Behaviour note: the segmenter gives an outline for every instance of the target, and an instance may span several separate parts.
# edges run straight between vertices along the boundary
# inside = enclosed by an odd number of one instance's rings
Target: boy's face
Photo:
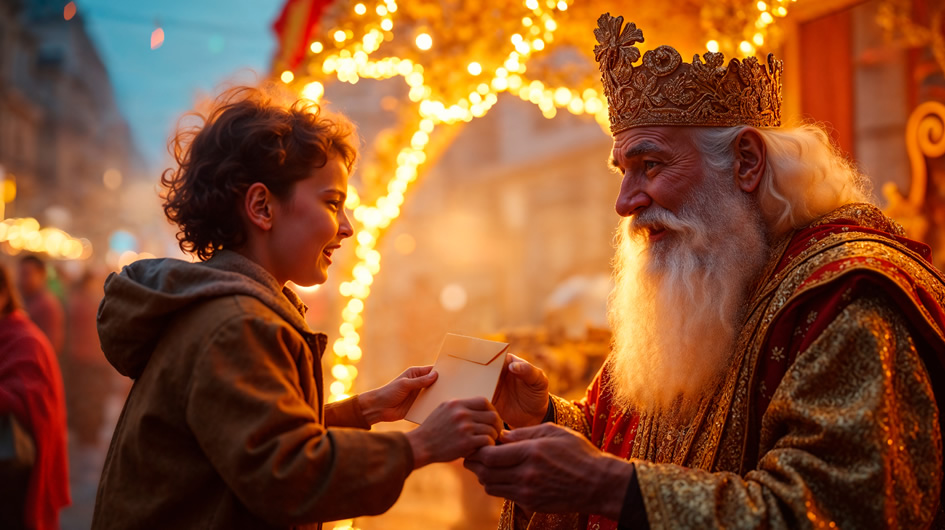
[[[272,272],[279,281],[291,281],[301,286],[309,286],[325,282],[333,251],[338,248],[343,240],[354,233],[344,209],[348,178],[348,171],[341,158],[332,156],[324,167],[315,169],[309,177],[296,183],[290,197],[283,201],[276,199],[273,203],[274,208],[270,251]]]

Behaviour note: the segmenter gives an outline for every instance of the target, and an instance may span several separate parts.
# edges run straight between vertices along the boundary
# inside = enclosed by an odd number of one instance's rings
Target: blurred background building
[[[0,40],[0,171],[6,184],[5,218],[35,218],[41,227],[53,227],[87,240],[104,255],[110,236],[118,225],[130,231],[144,227],[130,224],[121,205],[122,192],[144,178],[143,163],[134,145],[128,124],[119,111],[107,71],[78,13],[68,20],[63,17],[63,2],[48,0],[8,0],[0,8]],[[16,247],[8,240],[3,243],[8,254],[25,249]]]

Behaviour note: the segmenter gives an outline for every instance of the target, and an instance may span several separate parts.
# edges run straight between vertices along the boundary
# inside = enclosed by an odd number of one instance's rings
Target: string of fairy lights
[[[10,218],[0,221],[0,243],[7,247],[7,252],[18,253],[22,251],[37,253],[44,253],[53,259],[63,259],[72,260],[87,259],[92,253],[92,246],[88,239],[80,238],[74,238],[62,230],[52,227],[41,227],[39,222],[33,218]]]
[[[435,56],[438,38],[437,33],[406,23],[417,59],[395,56],[375,57],[381,46],[394,40],[400,11],[396,0],[379,0],[375,4],[359,3],[344,7],[350,11],[336,17],[337,27],[325,27],[321,39],[310,43],[304,69],[281,71],[280,81],[300,91],[303,97],[318,101],[324,94],[324,85],[320,79],[334,77],[343,82],[355,84],[362,79],[380,80],[401,77],[409,88],[407,97],[417,108],[416,122],[404,131],[405,144],[392,154],[395,160],[393,176],[374,202],[363,199],[354,187],[350,187],[346,205],[359,225],[356,235],[355,262],[351,267],[350,280],[340,283],[339,292],[345,300],[338,338],[334,341],[329,400],[334,401],[348,397],[358,374],[357,365],[363,355],[360,345],[365,303],[381,264],[381,254],[376,248],[384,232],[399,215],[408,189],[417,179],[428,156],[426,151],[436,128],[470,121],[483,116],[498,102],[498,94],[505,92],[536,105],[546,118],[553,118],[561,108],[576,115],[591,115],[606,130],[608,123],[606,100],[597,88],[576,89],[528,78],[525,74],[533,57],[552,46],[560,28],[558,18],[571,7],[574,0],[524,0],[524,15],[518,19],[519,29],[509,36],[507,47],[492,57],[485,56],[463,62],[470,91],[453,98],[444,90],[435,89],[422,62],[423,55]],[[787,5],[797,0],[771,0],[750,3],[753,25],[733,39],[717,33],[705,44],[709,50],[750,55],[763,45],[777,18],[787,15]]]

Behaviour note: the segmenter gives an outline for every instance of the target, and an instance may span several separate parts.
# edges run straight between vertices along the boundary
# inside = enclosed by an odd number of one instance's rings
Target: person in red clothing
[[[63,387],[58,361],[46,336],[27,316],[21,308],[17,294],[10,281],[10,276],[6,268],[0,266],[0,417],[10,415],[29,432],[35,445],[36,455],[25,496],[25,504],[22,514],[0,514],[4,524],[21,524],[25,528],[41,530],[59,528],[59,510],[70,503],[66,439],[66,416]]]

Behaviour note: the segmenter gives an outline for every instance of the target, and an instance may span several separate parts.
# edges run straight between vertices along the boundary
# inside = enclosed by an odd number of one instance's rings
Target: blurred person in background
[[[20,259],[18,271],[18,285],[23,298],[25,309],[30,318],[46,335],[56,354],[61,354],[65,336],[63,307],[59,299],[49,290],[46,264],[41,258],[35,255],[26,255]]]
[[[98,442],[104,419],[106,400],[116,385],[114,380],[117,376],[105,358],[100,346],[96,323],[97,310],[103,295],[102,278],[90,270],[81,275],[69,292],[66,315],[66,345],[62,356],[66,373],[65,383],[70,425],[80,445],[95,446]]]
[[[54,530],[59,528],[59,510],[70,503],[66,433],[66,414],[62,381],[57,358],[46,336],[24,313],[6,267],[0,265],[0,418],[10,416],[25,429],[35,450],[32,467],[26,484],[19,484],[16,477],[0,476],[0,525],[4,528],[24,528],[42,530]]]
[[[197,256],[197,264],[173,259],[140,260],[109,276],[99,314],[99,334],[105,355],[118,371],[135,380],[109,449],[96,501],[92,528],[263,528],[320,527],[321,522],[382,513],[396,501],[410,472],[427,464],[454,460],[493,442],[502,426],[497,413],[485,397],[449,402],[440,405],[422,425],[409,432],[368,432],[372,423],[401,420],[421,389],[436,381],[430,367],[410,368],[386,386],[326,406],[321,360],[328,338],[311,330],[304,319],[306,307],[286,282],[304,286],[324,283],[333,253],[353,231],[343,207],[357,154],[354,128],[344,117],[327,115],[312,101],[282,102],[274,92],[237,86],[221,95],[198,126],[180,129],[172,146],[178,165],[163,174],[165,215],[178,226],[180,248]]]

